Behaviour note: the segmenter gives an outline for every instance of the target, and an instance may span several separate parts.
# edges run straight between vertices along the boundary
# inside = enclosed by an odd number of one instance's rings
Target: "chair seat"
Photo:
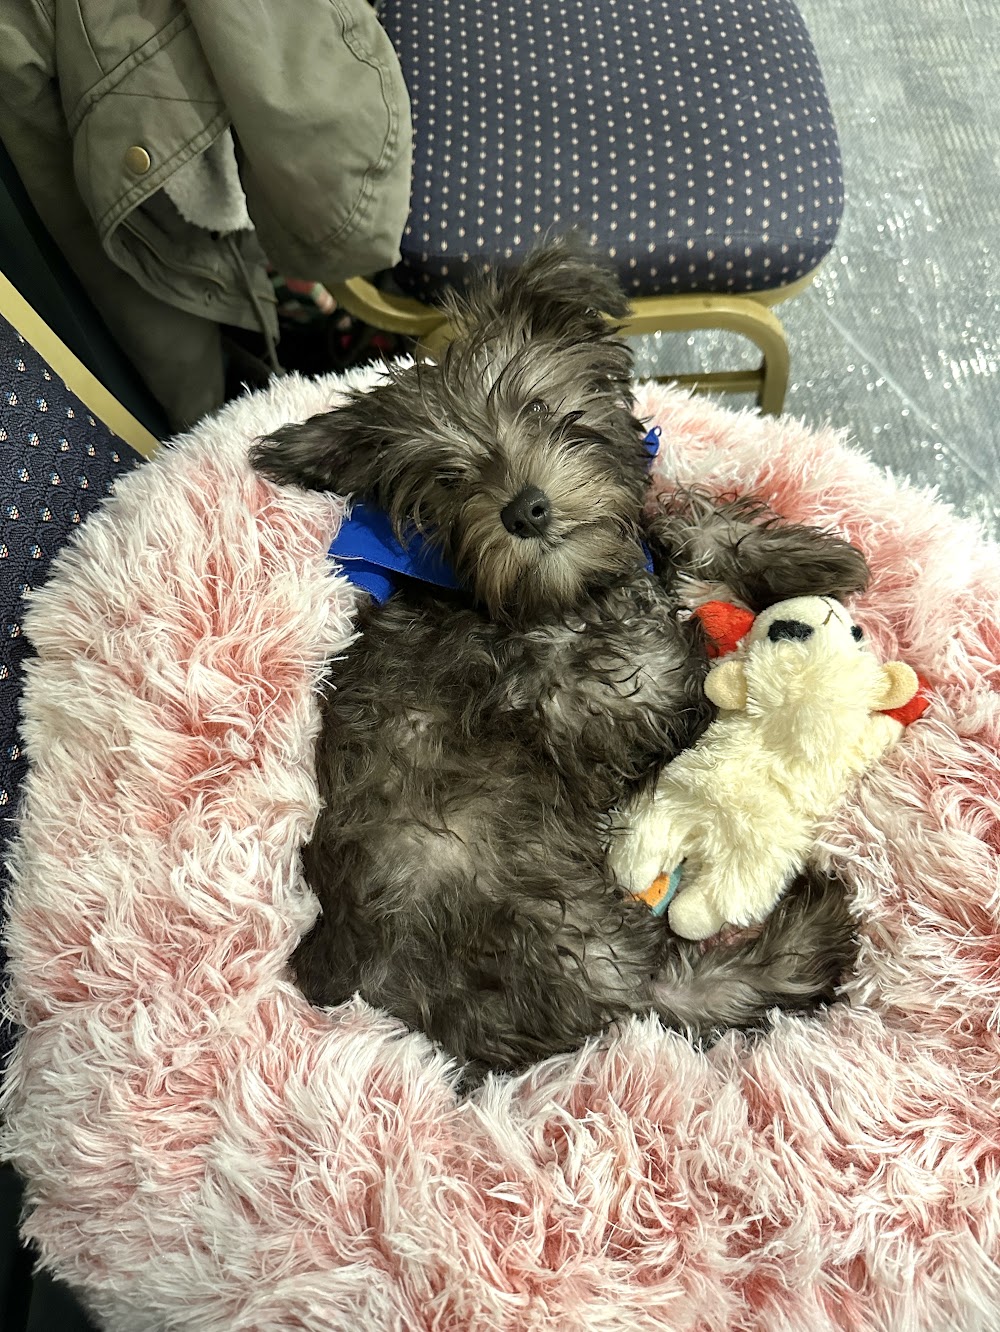
[[[415,135],[413,195],[395,278],[406,293],[425,299],[443,285],[460,285],[472,270],[520,258],[540,235],[576,227],[614,261],[625,289],[632,295],[762,291],[797,281],[817,266],[835,241],[843,204],[841,164],[835,128],[813,45],[792,0],[442,0],[416,5],[409,0],[386,0],[382,16],[410,87]]]

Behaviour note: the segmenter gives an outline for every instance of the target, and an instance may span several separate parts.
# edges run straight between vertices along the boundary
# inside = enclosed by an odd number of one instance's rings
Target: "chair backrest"
[[[37,317],[7,280],[0,276],[0,891],[7,895],[6,857],[27,762],[18,736],[18,706],[25,662],[31,650],[20,627],[26,598],[43,583],[51,559],[80,523],[114,488],[115,480],[154,450],[157,443],[107,392]],[[0,1053],[5,1054],[11,1040],[10,1030],[0,1029]]]
[[[571,4],[535,5],[519,0],[438,0],[432,4],[387,0],[381,15],[409,88],[414,132],[412,205],[392,279],[404,294],[426,301],[489,266],[518,262],[541,237],[576,227],[609,259],[630,298],[701,293],[755,293],[792,284],[816,268],[834,243],[843,207],[842,173],[836,130],[816,51],[795,0],[737,0],[703,5],[684,0],[579,0]]]

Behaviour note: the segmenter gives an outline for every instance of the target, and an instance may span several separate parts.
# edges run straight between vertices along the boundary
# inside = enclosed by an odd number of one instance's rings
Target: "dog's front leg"
[[[780,600],[802,595],[825,595],[845,598],[866,588],[870,572],[861,552],[833,533],[804,525],[783,522],[758,503],[749,499],[720,504],[700,493],[690,491],[646,520],[647,534],[658,575],[670,585],[683,576],[711,585],[720,584],[756,612]]]

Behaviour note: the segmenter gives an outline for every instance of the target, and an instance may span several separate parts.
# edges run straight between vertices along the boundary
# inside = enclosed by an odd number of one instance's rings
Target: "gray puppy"
[[[628,308],[615,280],[565,241],[539,249],[507,277],[487,279],[448,309],[458,335],[439,362],[391,369],[384,383],[307,422],[286,426],[255,449],[253,463],[272,480],[353,494],[385,509],[401,532],[412,523],[439,543],[465,589],[457,594],[413,583],[360,611],[360,637],[330,677],[316,759],[323,810],[304,856],[304,871],[323,912],[292,960],[301,989],[317,1005],[334,1005],[356,993],[435,1039],[475,1076],[489,1069],[514,1070],[576,1045],[629,1013],[657,1013],[665,1024],[705,1040],[726,1027],[757,1027],[772,1007],[804,1008],[829,1000],[855,949],[843,884],[814,872],[796,884],[755,940],[703,951],[672,936],[666,925],[615,883],[606,864],[608,813],[647,783],[712,720],[701,686],[708,664],[697,625],[678,620],[678,583],[683,574],[726,584],[754,609],[803,592],[844,596],[865,586],[868,568],[859,552],[826,532],[776,522],[748,503],[717,507],[699,496],[651,518],[644,513],[648,459],[630,391],[631,353],[608,322]]]

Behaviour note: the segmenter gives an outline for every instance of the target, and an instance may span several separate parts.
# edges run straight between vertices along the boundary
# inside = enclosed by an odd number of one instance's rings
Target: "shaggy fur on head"
[[[298,860],[319,808],[313,753],[319,718],[315,686],[325,670],[333,681],[353,638],[354,594],[325,557],[344,507],[335,497],[265,484],[244,462],[251,441],[341,402],[346,383],[292,378],[234,404],[128,478],[55,564],[50,585],[33,597],[25,628],[37,652],[23,704],[30,771],[16,847],[9,933],[13,1013],[26,1026],[5,1083],[3,1149],[27,1181],[26,1233],[48,1269],[73,1284],[106,1332],[882,1332],[996,1332],[1000,1292],[1000,556],[931,497],[883,476],[830,432],[735,414],[654,386],[638,388],[638,415],[664,428],[653,488],[760,494],[789,521],[844,528],[870,559],[873,585],[851,608],[880,658],[904,657],[931,683],[931,707],[822,830],[820,848],[856,901],[863,942],[846,1004],[776,1022],[753,1043],[733,1033],[703,1050],[649,1018],[627,1018],[608,1036],[458,1099],[452,1069],[423,1036],[354,999],[324,1014],[307,1003],[288,974],[288,955],[318,913]]]
[[[321,918],[293,961],[304,992],[317,1004],[338,1004],[356,993],[430,1035],[476,1072],[517,1068],[573,1046],[630,1013],[654,1011],[669,1024],[706,1038],[726,1026],[757,1026],[772,1006],[800,1007],[829,998],[851,958],[851,922],[842,885],[813,874],[753,945],[702,953],[679,943],[610,873],[600,838],[610,813],[696,736],[712,716],[701,689],[707,660],[694,626],[678,623],[677,587],[683,574],[728,580],[738,595],[752,597],[765,580],[773,599],[808,592],[852,593],[868,580],[861,554],[827,532],[777,523],[758,533],[742,511],[705,504],[645,518],[648,460],[630,389],[631,353],[604,317],[624,314],[624,300],[609,276],[563,243],[539,251],[503,279],[488,281],[451,309],[458,335],[440,363],[398,367],[385,384],[303,424],[290,424],[252,452],[253,463],[271,479],[350,491],[387,509],[401,531],[414,524],[444,547],[467,591],[459,596],[411,585],[360,615],[361,634],[324,699],[317,763],[323,810],[304,856],[305,876],[322,903]],[[643,535],[655,548],[656,576],[644,570]]]
[[[629,577],[642,563],[639,520],[647,485],[648,456],[631,409],[631,354],[604,317],[625,315],[627,305],[613,278],[562,245],[536,255],[513,279],[488,279],[468,301],[452,300],[449,319],[460,332],[437,364],[425,362],[390,369],[386,383],[358,394],[337,410],[277,431],[271,443],[254,451],[255,462],[271,478],[367,498],[390,514],[399,532],[413,524],[438,544],[489,618],[531,624],[546,614],[574,610],[589,592]],[[549,508],[547,530],[535,539],[517,539],[499,519],[510,502],[530,487],[544,495]]]

